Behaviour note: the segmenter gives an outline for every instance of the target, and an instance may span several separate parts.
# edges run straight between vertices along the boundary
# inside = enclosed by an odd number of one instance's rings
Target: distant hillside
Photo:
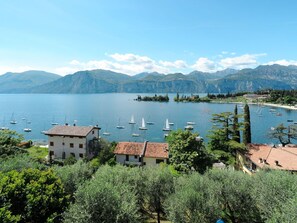
[[[132,80],[131,76],[123,74],[105,70],[93,70],[89,71],[80,71],[75,73],[71,75],[68,75],[55,81],[33,88],[31,92],[34,93],[94,93],[117,92],[121,92],[121,85],[126,82]]]
[[[54,81],[62,77],[59,75],[42,71],[38,71],[32,70],[33,71],[28,71],[20,73],[15,73],[9,72],[2,75],[0,75],[0,93],[20,93],[29,92],[31,88],[47,83]]]
[[[209,73],[194,71],[187,75],[180,73],[169,74],[165,75],[156,72],[152,73],[142,73],[135,76],[131,76],[106,70],[100,70],[81,71],[59,78],[60,76],[43,72],[44,75],[33,75],[31,70],[31,77],[29,74],[21,76],[23,78],[11,78],[18,75],[10,73],[0,76],[0,87],[3,86],[0,93],[20,93],[24,92],[37,93],[98,93],[117,92],[140,93],[173,93],[177,92],[184,93],[220,93],[246,91],[255,91],[261,89],[266,89],[270,88],[277,89],[297,89],[297,66],[266,65],[260,66],[254,69],[245,69],[238,71],[230,69],[213,73]],[[45,74],[53,78],[50,82]]]

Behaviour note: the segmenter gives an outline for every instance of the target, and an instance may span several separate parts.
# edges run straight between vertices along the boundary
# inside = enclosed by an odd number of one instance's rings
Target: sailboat
[[[147,130],[147,127],[146,129],[144,118],[142,118],[142,124],[139,128],[139,130]]]
[[[17,124],[17,122],[14,117],[14,113],[12,113],[12,115],[11,119],[10,124]]]
[[[136,124],[134,118],[133,114],[131,117],[131,119],[129,123],[130,124]]]
[[[118,129],[124,129],[125,127],[125,126],[120,125],[120,120],[119,118],[119,122],[117,126],[115,127]]]
[[[110,131],[109,133],[107,129],[109,128],[107,126],[106,129],[102,134],[105,136],[110,136],[111,135]]]
[[[26,132],[31,132],[32,130],[31,129],[27,127],[28,121],[26,119],[26,128],[23,129],[25,133]]]
[[[166,119],[165,126],[163,129],[163,131],[171,131],[168,119]]]
[[[2,127],[0,127],[0,130],[9,130],[8,126],[7,128],[5,123],[5,119],[4,117]]]
[[[51,125],[58,125],[57,121],[56,123],[55,121],[55,117],[53,117],[53,121],[52,121]]]

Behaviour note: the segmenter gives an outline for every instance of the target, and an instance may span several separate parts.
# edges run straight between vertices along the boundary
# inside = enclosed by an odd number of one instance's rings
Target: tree
[[[238,129],[234,129],[234,125],[233,121],[235,115],[230,112],[223,112],[218,114],[213,114],[212,121],[214,124],[211,131],[211,134],[207,136],[211,139],[208,144],[208,149],[213,156],[216,161],[224,162],[228,165],[234,165],[237,151],[243,152],[245,149],[244,145],[233,140],[234,136],[234,130],[238,130]],[[242,123],[238,123],[237,125],[239,129],[240,124]]]
[[[92,178],[93,171],[89,164],[84,162],[80,159],[79,161],[72,165],[66,165],[62,167],[58,166],[54,167],[54,171],[60,178],[62,182],[65,189],[65,191],[72,199],[74,194],[78,188],[80,186],[87,181]]]
[[[133,186],[129,185],[129,180],[133,180],[133,176],[126,173],[129,173],[128,168],[122,167],[113,167],[105,166],[100,168],[92,179],[79,188],[75,194],[75,203],[71,204],[64,216],[64,222],[69,223],[86,223],[109,222],[121,223],[126,222],[136,223],[140,221],[140,216],[138,210],[136,193]]]
[[[149,209],[153,212],[157,212],[157,222],[160,223],[162,212],[164,215],[164,204],[169,195],[173,193],[174,189],[174,179],[172,174],[170,170],[166,166],[162,166],[160,167],[152,168],[148,168],[145,170],[148,178],[146,182],[145,193],[146,191],[146,199]]]
[[[246,144],[251,143],[251,127],[250,116],[250,112],[248,104],[245,104],[244,109],[244,122],[243,139],[243,143]]]
[[[238,121],[238,109],[236,104],[235,106],[233,120],[233,131],[232,140],[236,141],[236,142],[240,143],[240,129],[239,129],[240,127]]]
[[[16,131],[8,130],[4,130],[0,131],[0,157],[4,157],[21,153],[25,153],[26,151],[18,146],[22,141],[24,139],[22,135],[18,134]]]
[[[210,157],[205,148],[203,144],[202,138],[196,133],[192,133],[189,131],[176,130],[178,131],[172,131],[167,138],[169,145],[169,150],[170,156],[169,160],[171,165],[177,170],[183,172],[187,172],[191,170],[195,170],[200,172],[204,172],[211,163]]]
[[[175,192],[166,200],[165,207],[166,213],[169,220],[175,223],[186,223],[199,222],[203,223],[210,222],[215,222],[221,215],[221,206],[219,203],[219,192],[220,184],[215,183],[207,177],[204,176],[197,173],[193,173],[189,175],[182,175],[176,180],[175,187]]]
[[[285,127],[282,123],[277,126],[278,127],[272,128],[272,130],[268,133],[268,137],[270,138],[279,140],[280,144],[281,142],[282,146],[284,146],[291,143],[291,139],[297,139],[297,127],[294,125],[290,125],[287,127]]]
[[[55,176],[51,170],[43,171],[35,169],[27,169],[20,172],[12,171],[5,173],[0,172],[0,222],[7,221],[4,219],[14,219],[21,222],[45,222],[49,221],[54,222],[61,222],[61,214],[67,206],[67,201],[68,199],[64,191],[61,181]]]

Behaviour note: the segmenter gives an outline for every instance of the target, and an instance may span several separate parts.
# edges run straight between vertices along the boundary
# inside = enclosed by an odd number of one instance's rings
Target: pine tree
[[[251,131],[250,116],[250,112],[248,104],[245,104],[244,109],[244,122],[243,139],[243,143],[246,144],[251,143]]]
[[[239,129],[238,116],[238,112],[237,105],[235,105],[233,120],[233,133],[232,140],[236,141],[236,142],[240,143],[240,133]]]

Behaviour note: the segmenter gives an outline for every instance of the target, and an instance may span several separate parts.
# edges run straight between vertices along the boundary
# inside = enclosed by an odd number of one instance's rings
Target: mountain
[[[59,75],[42,71],[30,70],[32,71],[28,71],[20,73],[15,73],[9,72],[2,75],[0,75],[0,93],[24,93],[30,91],[31,88],[54,81],[62,77]]]
[[[160,77],[165,75],[166,74],[162,74],[157,72],[144,72],[137,74],[133,76],[132,75],[133,79],[138,80],[144,79],[145,78],[149,76],[156,77]]]
[[[139,93],[200,93],[204,92],[215,93],[222,92],[220,93],[246,91],[253,91],[270,88],[277,89],[297,89],[297,66],[266,65],[262,65],[252,69],[245,69],[237,71],[230,69],[213,73],[209,73],[194,71],[189,74],[176,73],[164,75],[156,72],[152,73],[143,73],[133,76],[106,70],[97,70],[81,71],[62,77],[44,72],[36,71],[31,71],[18,74],[8,73],[0,77],[0,93],[22,93],[26,92],[31,93],[99,93],[116,92]]]
[[[275,64],[276,65],[261,65],[254,69],[244,69],[237,72],[233,74],[228,75],[221,79],[209,83],[214,85],[217,92],[228,92],[249,91],[253,91],[261,89],[266,89],[270,88],[277,89],[297,89],[297,66],[283,66]]]
[[[36,87],[32,89],[31,93],[95,93],[116,92],[122,92],[121,85],[126,82],[132,80],[132,77],[128,75],[114,72],[106,70],[102,70],[98,69],[99,70],[81,71],[68,75],[52,82]]]

